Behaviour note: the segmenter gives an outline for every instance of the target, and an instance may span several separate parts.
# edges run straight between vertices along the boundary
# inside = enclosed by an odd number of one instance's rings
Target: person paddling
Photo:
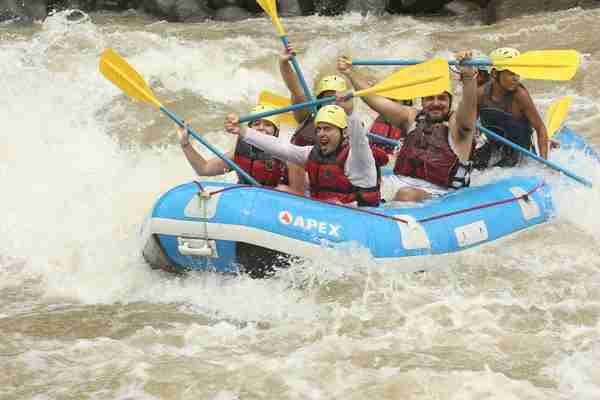
[[[277,188],[281,185],[287,184],[287,169],[285,163],[275,158],[259,149],[239,139],[234,150],[226,153],[225,156],[232,160],[259,183],[264,186]],[[230,168],[221,158],[213,158],[207,161],[191,144],[187,129],[178,127],[178,133],[182,149],[188,161],[199,176],[215,176],[229,172]],[[276,116],[270,116],[253,121],[248,124],[256,133],[268,136],[279,137],[279,122]],[[252,109],[252,113],[258,113],[273,110],[273,107],[259,104]],[[239,176],[239,183],[246,183],[243,178]]]
[[[460,70],[463,87],[463,94],[456,113],[452,112],[453,94],[449,91],[422,98],[422,110],[407,106],[378,95],[362,97],[369,107],[384,116],[396,126],[408,132],[396,159],[393,176],[385,177],[383,181],[384,195],[387,199],[399,201],[421,201],[435,195],[443,194],[450,190],[468,186],[470,182],[471,163],[470,158],[477,114],[477,86],[476,81],[477,71],[473,66],[461,65]],[[359,91],[370,86],[368,79],[353,68],[350,59],[341,56],[338,60],[338,70],[350,79],[353,86]],[[471,59],[471,52],[457,53],[457,60],[464,61]]]
[[[353,116],[348,117],[344,109],[338,105],[326,105],[319,109],[314,119],[316,143],[311,146],[299,146],[277,137],[258,134],[254,129],[241,126],[237,115],[230,114],[225,121],[225,128],[228,133],[239,135],[241,139],[280,159],[303,167],[309,178],[310,194],[312,198],[336,203],[361,206],[378,206],[380,202],[380,178],[379,167],[386,164],[388,159],[385,153],[369,146],[366,131],[360,120]]]
[[[481,125],[499,134],[529,151],[534,148],[532,139],[533,129],[536,131],[539,154],[542,158],[547,159],[549,141],[546,127],[527,89],[521,84],[519,75],[510,70],[509,67],[493,66],[491,70],[491,79],[478,89],[478,111]],[[523,157],[522,153],[511,147],[482,136],[484,140],[473,153],[474,166],[479,169],[483,169],[494,166],[507,167],[517,166]],[[521,55],[518,50],[511,48],[498,48],[489,55],[492,60],[510,59]]]

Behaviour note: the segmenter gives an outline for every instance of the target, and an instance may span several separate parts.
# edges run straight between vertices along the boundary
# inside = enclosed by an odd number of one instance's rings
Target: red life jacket
[[[378,206],[381,200],[380,185],[380,167],[388,162],[389,158],[385,152],[377,148],[371,147],[375,159],[377,171],[377,185],[370,188],[361,188],[353,185],[345,174],[344,170],[345,164],[349,154],[349,145],[341,145],[338,150],[327,156],[322,155],[317,145],[315,145],[312,150],[305,165],[305,169],[309,176],[311,196],[313,198],[324,200],[337,200],[344,204],[356,201],[359,206]]]
[[[288,174],[286,164],[280,160],[276,159],[259,149],[247,143],[240,139],[237,143],[234,155],[234,159],[235,163],[262,185],[274,187],[281,183],[287,183]],[[239,182],[248,184],[240,175]]]
[[[385,120],[385,118],[380,115],[375,119],[370,129],[370,134],[378,135],[390,139],[397,141],[402,140],[405,136],[403,130],[393,125]],[[373,145],[378,148],[384,150],[388,154],[392,155],[396,147],[396,146],[389,144],[378,142],[376,140],[370,139]]]
[[[449,144],[449,126],[444,123],[432,124],[424,118],[419,118],[416,128],[408,134],[404,141],[395,163],[394,170],[395,175],[402,175],[422,179],[437,185],[450,188],[457,188],[469,185],[469,178],[472,167],[470,163],[461,163]],[[460,178],[455,175],[461,166],[467,174]]]

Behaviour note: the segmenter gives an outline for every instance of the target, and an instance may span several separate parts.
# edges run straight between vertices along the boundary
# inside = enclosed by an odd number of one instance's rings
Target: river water
[[[245,113],[263,89],[285,93],[275,63],[281,46],[267,18],[234,23],[177,24],[147,20],[135,14],[94,14],[86,21],[71,24],[61,12],[32,27],[0,26],[0,392],[1,399],[449,399],[599,399],[600,395],[600,191],[587,190],[531,165],[525,172],[545,174],[555,190],[556,216],[551,223],[483,247],[446,257],[411,259],[434,271],[414,275],[377,267],[362,248],[317,261],[301,263],[267,281],[202,273],[183,278],[152,270],[141,260],[138,234],[141,222],[158,194],[195,176],[178,147],[172,123],[153,109],[132,102],[98,73],[98,59],[104,47],[116,48],[149,82],[158,98],[224,151],[233,141],[221,129],[227,112]],[[354,14],[336,18],[306,17],[283,21],[308,80],[332,70],[337,55],[350,54],[357,58],[412,58],[450,55],[454,50],[475,49],[485,52],[504,45],[522,49],[573,48],[584,54],[582,68],[570,82],[526,82],[541,111],[561,95],[575,96],[566,122],[592,143],[599,145],[600,47],[600,11],[574,10],[508,20],[493,26],[482,26],[475,15],[421,19],[406,17],[364,17]],[[600,174],[591,160],[560,151],[552,158],[600,185]],[[476,184],[507,174],[504,170],[476,178]],[[371,72],[380,79],[392,70],[382,67]],[[373,115],[359,102],[358,111],[367,119]]]

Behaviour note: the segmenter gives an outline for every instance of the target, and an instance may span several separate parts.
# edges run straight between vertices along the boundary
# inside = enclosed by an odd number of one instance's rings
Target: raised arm
[[[225,129],[228,133],[240,136],[238,140],[243,140],[250,144],[259,148],[265,152],[280,160],[300,165],[304,165],[307,160],[313,146],[297,146],[290,143],[285,139],[261,133],[252,128],[248,128],[244,125],[240,125],[238,116],[234,114],[229,114],[225,121]]]
[[[517,103],[535,130],[537,135],[537,139],[540,155],[542,158],[547,159],[548,147],[548,135],[546,127],[528,91],[524,88],[520,87],[517,91],[515,96]]]
[[[415,120],[418,111],[415,108],[406,106],[387,98],[376,95],[370,95],[362,97],[366,104],[372,109],[382,115],[393,124],[406,130]],[[339,72],[347,77],[356,90],[362,90],[371,87],[373,83],[368,78],[358,71],[353,68],[350,58],[341,56],[337,61],[337,68]]]
[[[457,155],[461,161],[468,161],[472,148],[473,138],[477,116],[477,70],[472,66],[463,66],[460,67],[462,84],[463,88],[462,93],[462,97],[456,113],[450,121],[450,132],[454,145],[454,149],[457,153]],[[459,62],[471,59],[471,52],[457,53],[456,58]]]
[[[221,175],[230,171],[230,169],[224,161],[219,158],[214,158],[207,160],[199,153],[194,149],[190,142],[188,132],[186,128],[178,128],[177,132],[180,139],[180,144],[185,156],[197,175],[202,176],[212,176]],[[231,159],[233,156],[233,152],[228,152],[224,155]]]
[[[293,48],[288,44],[283,53],[279,57],[279,67],[282,78],[291,95],[292,104],[302,103],[308,101],[297,76],[291,65],[290,61],[294,53]],[[300,109],[293,112],[295,118],[298,123],[300,123],[306,119],[310,114],[309,110],[305,108],[306,109]]]

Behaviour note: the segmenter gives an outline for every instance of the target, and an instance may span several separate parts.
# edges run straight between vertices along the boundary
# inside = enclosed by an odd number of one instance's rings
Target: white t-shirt
[[[368,139],[366,135],[368,131],[360,119],[353,114],[348,117],[348,127],[346,132],[348,137],[350,149],[348,157],[345,164],[344,173],[353,185],[362,188],[370,188],[377,185],[377,171],[374,157],[370,147]],[[243,140],[252,145],[257,147],[281,160],[301,165],[305,165],[313,146],[296,146],[283,139],[268,135],[263,134],[251,128],[247,128],[246,134],[244,135]]]

